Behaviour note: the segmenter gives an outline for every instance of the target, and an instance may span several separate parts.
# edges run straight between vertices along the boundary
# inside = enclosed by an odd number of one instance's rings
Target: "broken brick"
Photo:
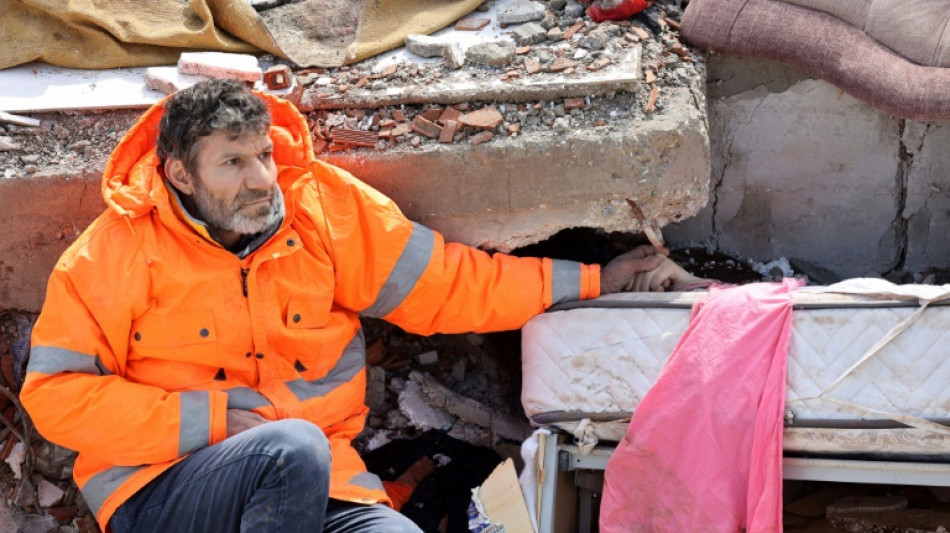
[[[448,119],[443,121],[445,125],[440,133],[439,138],[439,143],[449,143],[453,142],[454,137],[460,126],[460,123],[456,120]]]
[[[535,74],[541,71],[541,64],[539,59],[534,58],[530,58],[525,60],[524,65],[525,69],[528,74]]]
[[[398,122],[404,122],[406,121],[406,117],[404,113],[400,110],[393,110],[391,114],[391,115],[393,119],[394,120]]]
[[[582,21],[578,21],[568,29],[564,31],[562,38],[565,40],[569,40],[580,30],[584,27],[585,23]]]
[[[530,52],[532,48],[530,45],[520,47],[516,48],[516,54],[521,55],[522,55],[526,54]]]
[[[384,78],[392,75],[396,73],[397,69],[396,65],[389,65],[380,72],[377,76],[379,78]]]
[[[650,113],[654,112],[655,108],[655,104],[658,97],[659,89],[658,87],[654,85],[649,95],[648,102],[644,110],[645,113]]]
[[[445,125],[447,121],[457,121],[461,116],[461,112],[451,107],[446,107],[442,112],[438,118],[438,121]]]
[[[288,65],[276,65],[269,68],[264,72],[264,79],[265,83],[269,89],[274,90],[284,89],[290,87],[293,82],[293,73],[291,69]]]
[[[402,136],[409,133],[411,129],[410,125],[404,123],[397,125],[392,131],[390,136],[394,138]]]
[[[347,109],[343,111],[345,115],[352,118],[362,119],[366,115],[366,110],[362,109]]]
[[[519,123],[508,124],[507,129],[508,135],[515,135],[519,133],[520,133],[521,128],[521,124]]]
[[[623,37],[627,40],[635,44],[641,42],[641,38],[637,35],[633,33],[627,32],[629,33],[625,33]]]
[[[574,67],[579,63],[576,61],[561,57],[559,57],[553,61],[551,65],[546,69],[550,72],[561,72]]]
[[[360,88],[365,86],[369,84],[369,79],[366,77],[361,77],[354,85],[355,88]]]
[[[430,138],[439,138],[442,128],[433,122],[421,116],[417,115],[412,121],[411,124],[412,130]]]
[[[457,104],[454,106],[458,111],[465,112],[471,109],[471,103],[467,102],[464,102]]]
[[[355,146],[370,147],[375,147],[378,140],[378,132],[365,131],[354,129],[349,129],[337,128],[332,131],[332,139],[334,144],[347,144]]]
[[[596,127],[601,127],[606,126],[607,122],[606,121],[602,119],[599,119],[595,121],[593,125]]]
[[[379,123],[379,125],[381,129],[386,128],[390,128],[395,127],[396,123],[396,121],[392,119],[382,119]]]
[[[470,143],[474,146],[490,141],[494,136],[493,132],[489,131],[482,131],[470,137]]]
[[[550,29],[547,33],[547,37],[549,40],[556,41],[562,39],[564,36],[564,31],[559,27],[555,27]]]
[[[597,71],[611,64],[613,62],[608,58],[601,58],[596,60],[590,65],[586,68],[590,71]]]
[[[442,113],[442,109],[438,108],[431,108],[424,111],[422,115],[425,119],[433,122],[439,119]]]
[[[687,49],[681,45],[674,45],[669,48],[671,51],[681,57],[686,57],[690,54]]]
[[[510,79],[513,79],[520,78],[520,73],[514,70],[510,70],[506,72],[506,76]]]
[[[479,110],[460,116],[460,122],[464,125],[478,129],[485,129],[489,130],[493,129],[502,123],[504,118],[498,110],[493,106],[487,106]]]
[[[650,39],[650,34],[645,30],[637,26],[631,26],[630,28],[632,32],[633,32],[641,39],[639,40],[645,41]]]
[[[313,150],[315,155],[318,155],[324,152],[327,148],[329,144],[326,140],[320,139],[316,139],[313,145]]]
[[[644,73],[644,79],[645,83],[650,84],[654,84],[657,80],[657,79],[654,73],[650,70],[646,70]]]
[[[564,107],[565,111],[569,111],[575,109],[583,109],[585,106],[585,102],[583,98],[568,98],[564,100]]]
[[[453,28],[458,31],[478,31],[491,23],[491,19],[482,17],[466,17],[459,20]]]

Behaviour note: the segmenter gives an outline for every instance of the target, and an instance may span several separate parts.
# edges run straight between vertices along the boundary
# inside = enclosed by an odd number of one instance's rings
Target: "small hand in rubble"
[[[226,426],[226,436],[230,437],[247,430],[270,421],[256,413],[249,411],[237,409],[228,409],[226,416],[227,425]]]
[[[652,246],[640,246],[613,259],[601,271],[601,295],[625,291],[646,291],[659,292],[676,291],[695,287],[709,281],[692,275],[667,257],[669,251],[665,248],[656,248]]]

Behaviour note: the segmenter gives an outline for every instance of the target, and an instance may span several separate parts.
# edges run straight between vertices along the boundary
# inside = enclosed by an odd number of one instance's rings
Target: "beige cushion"
[[[950,0],[771,0],[779,1],[831,14],[862,30],[872,38],[913,62],[925,66],[950,67]]]

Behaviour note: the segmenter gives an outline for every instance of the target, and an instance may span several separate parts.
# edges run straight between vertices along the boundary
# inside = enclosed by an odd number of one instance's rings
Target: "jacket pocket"
[[[288,329],[306,329],[321,328],[325,326],[329,319],[331,303],[329,296],[324,297],[323,295],[315,297],[307,296],[299,296],[291,297],[288,301],[285,323]]]
[[[213,381],[224,364],[212,309],[189,309],[171,312],[155,312],[147,313],[132,323],[130,351],[125,377],[137,382],[154,385],[169,390],[185,389]]]

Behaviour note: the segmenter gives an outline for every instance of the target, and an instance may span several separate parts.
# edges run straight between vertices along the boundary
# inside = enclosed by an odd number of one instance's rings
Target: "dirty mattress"
[[[863,296],[796,292],[788,359],[785,451],[943,456],[950,454],[950,428],[936,425],[950,420],[950,306],[933,304],[915,316],[917,301],[897,301]],[[559,427],[568,431],[593,431],[600,440],[617,441],[622,438],[631,414],[651,386],[688,325],[691,305],[702,293],[660,294],[626,293],[572,304],[533,318],[523,329],[523,406],[532,424]],[[882,340],[906,326],[888,341]]]

